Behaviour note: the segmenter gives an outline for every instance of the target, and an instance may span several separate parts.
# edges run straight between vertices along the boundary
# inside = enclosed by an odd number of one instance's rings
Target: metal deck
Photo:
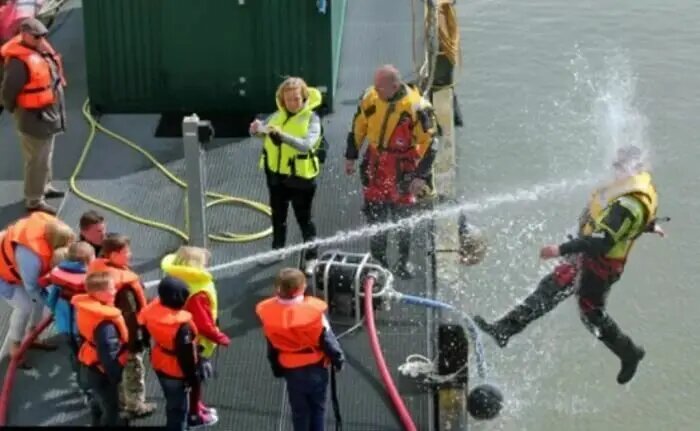
[[[412,71],[410,3],[400,0],[353,0],[348,4],[336,112],[325,118],[324,125],[331,148],[314,207],[320,237],[363,225],[358,177],[348,179],[342,171],[345,136],[359,95],[371,82],[373,69],[379,64],[394,63],[408,76]],[[264,268],[249,265],[217,273],[222,328],[233,338],[229,349],[221,349],[217,363],[219,375],[205,388],[205,401],[219,410],[220,421],[214,428],[224,430],[292,430],[282,381],[273,378],[265,358],[265,345],[254,311],[254,304],[271,293],[271,278],[280,265]],[[149,164],[140,154],[101,133],[96,139],[78,183],[80,189],[138,215],[183,227],[183,192]],[[29,352],[28,360],[36,369],[18,373],[9,413],[10,425],[78,425],[90,423],[88,415],[71,381],[66,355]],[[347,366],[339,376],[339,397],[346,430],[400,430],[375,368],[366,334],[362,329],[340,340],[347,354]],[[80,110],[86,95],[83,50],[82,15],[78,5],[60,16],[51,42],[63,54],[70,85],[67,91],[69,132],[57,139],[54,165],[58,185],[64,187],[86,140],[88,129]],[[208,189],[264,202],[268,201],[262,172],[257,169],[260,141],[248,139],[214,141],[207,152]],[[432,348],[432,317],[426,311],[395,304],[389,312],[379,311],[378,326],[387,360],[399,381],[396,369],[410,353],[427,354]],[[147,281],[159,277],[159,259],[182,243],[175,235],[130,222],[108,212],[108,229],[131,236],[135,268]],[[4,149],[0,161],[0,221],[4,225],[23,214],[21,157],[9,114],[0,115],[0,141]],[[175,172],[182,174],[182,140],[153,138],[158,116],[121,116],[102,117],[101,124],[143,146]],[[254,232],[269,226],[269,219],[246,208],[219,206],[208,211],[210,231]],[[410,282],[399,282],[397,288],[408,293],[429,294],[432,272],[426,251],[427,229],[424,225],[415,235],[414,260],[420,276]],[[433,429],[433,397],[401,384],[403,396],[421,430]],[[212,244],[214,265],[270,249],[269,237],[249,244]],[[70,193],[61,204],[60,218],[75,226],[81,213],[94,207]],[[147,386],[149,399],[159,403],[159,413],[135,425],[164,424],[163,399],[153,372],[149,372]],[[0,301],[0,330],[6,331],[10,308]],[[363,251],[368,246],[366,241],[337,245],[345,251]],[[290,244],[300,239],[294,220],[290,220]],[[299,256],[291,256],[285,263],[294,266]],[[328,425],[333,425],[332,412],[328,412]]]

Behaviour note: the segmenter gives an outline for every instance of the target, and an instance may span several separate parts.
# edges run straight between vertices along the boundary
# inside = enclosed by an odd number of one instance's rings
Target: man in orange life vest
[[[162,388],[166,403],[166,429],[184,431],[188,426],[192,428],[202,426],[213,425],[219,419],[215,416],[195,414],[188,416],[188,389],[195,388],[201,384],[197,366],[197,344],[195,340],[198,332],[191,313],[183,309],[190,291],[184,281],[174,277],[166,276],[160,282],[158,288],[158,297],[139,312],[139,322],[146,327],[154,343],[151,353],[151,362]]]
[[[81,367],[82,380],[86,382],[92,393],[91,406],[92,426],[105,427],[125,425],[119,414],[119,405],[118,386],[122,379],[122,372],[126,359],[126,344],[128,340],[128,332],[121,311],[113,305],[116,291],[114,281],[108,272],[95,272],[88,275],[86,281],[87,294],[80,294],[73,297],[71,301],[76,310],[76,320],[81,343],[78,357]]]
[[[24,191],[25,205],[28,210],[39,210],[55,214],[57,210],[48,204],[45,199],[63,197],[64,193],[51,186],[52,176],[52,158],[55,136],[65,130],[65,107],[63,91],[65,84],[61,59],[46,39],[49,30],[37,19],[30,18],[23,21],[20,26],[20,34],[12,38],[0,48],[0,54],[4,59],[4,73],[1,92],[3,106],[14,116],[25,162],[24,175]]]
[[[406,218],[416,203],[416,197],[429,190],[429,181],[437,149],[434,143],[438,134],[437,122],[431,105],[416,89],[403,82],[399,72],[394,66],[386,65],[377,69],[374,79],[374,86],[367,89],[360,100],[347,141],[345,170],[348,175],[355,173],[355,162],[364,143],[368,141],[367,149],[360,168],[365,205],[363,210],[369,224],[387,222],[390,216],[394,219]],[[395,270],[398,276],[405,279],[412,277],[414,272],[409,261],[411,234],[410,228],[406,227],[399,230],[399,259]],[[370,242],[372,256],[388,268],[386,254],[388,231],[372,235]]]
[[[143,352],[149,343],[147,331],[138,323],[137,316],[139,311],[145,307],[147,302],[143,287],[137,274],[130,270],[129,265],[131,257],[130,241],[125,235],[117,234],[108,234],[102,244],[101,257],[95,260],[88,269],[88,273],[95,271],[109,271],[114,278],[117,291],[115,299],[115,306],[122,311],[129,332],[128,357],[125,368],[121,394],[125,412],[134,417],[141,417],[149,415],[155,410],[155,404],[146,402],[145,397],[145,370],[143,362]]]
[[[323,431],[329,374],[327,368],[330,363],[336,371],[340,371],[344,361],[344,354],[324,314],[327,309],[327,303],[317,298],[304,295],[306,287],[306,276],[298,269],[287,268],[281,270],[275,281],[276,296],[260,302],[256,308],[256,312],[262,323],[262,328],[268,343],[268,357],[275,377],[284,377],[287,383],[288,396],[292,412],[294,431]]]

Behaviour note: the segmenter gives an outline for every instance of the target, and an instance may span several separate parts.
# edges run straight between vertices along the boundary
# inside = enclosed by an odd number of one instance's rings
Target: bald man
[[[397,68],[392,65],[384,65],[375,70],[374,85],[366,90],[360,100],[347,141],[345,169],[348,175],[355,174],[355,163],[363,146],[367,142],[367,150],[359,169],[363,187],[364,206],[363,211],[368,222],[374,224],[407,217],[415,206],[418,196],[427,190],[435,156],[438,131],[437,121],[431,105],[414,87],[404,83]],[[413,278],[414,272],[409,260],[411,236],[411,229],[407,227],[398,231],[399,249],[399,260],[394,268],[395,274],[404,279]],[[372,256],[385,267],[389,267],[386,255],[388,234],[384,232],[372,236],[370,243]]]

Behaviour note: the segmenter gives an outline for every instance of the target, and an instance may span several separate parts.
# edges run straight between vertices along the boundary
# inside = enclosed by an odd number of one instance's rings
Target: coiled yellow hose
[[[132,141],[102,126],[91,114],[89,108],[89,100],[85,100],[82,110],[83,115],[89,125],[89,134],[79,160],[69,180],[70,189],[79,197],[84,200],[136,223],[145,225],[172,233],[185,241],[189,241],[187,233],[174,226],[154,220],[138,216],[126,210],[89,195],[78,188],[76,181],[82,169],[93,142],[98,131],[103,133],[138,152],[148,159],[152,164],[170,180],[182,188],[188,188],[187,184],[171,172],[150,153]],[[234,204],[248,206],[271,217],[271,208],[262,203],[243,198],[212,192],[206,192],[206,197],[213,199],[206,203],[206,208],[223,204]],[[208,238],[214,241],[229,243],[238,243],[254,241],[265,237],[271,234],[272,227],[256,233],[242,233],[223,232],[219,234],[209,234]],[[187,230],[188,219],[186,210],[185,217]],[[187,202],[185,198],[185,208],[187,209]]]

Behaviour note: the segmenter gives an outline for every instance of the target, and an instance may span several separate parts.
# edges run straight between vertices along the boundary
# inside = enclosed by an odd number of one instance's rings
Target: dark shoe
[[[54,351],[58,349],[58,345],[50,343],[43,341],[35,341],[30,345],[30,349],[40,350],[45,351]]]
[[[32,370],[33,368],[32,366],[23,359],[24,360],[19,361],[17,365],[17,369],[24,370]]]
[[[413,265],[409,262],[399,261],[395,267],[394,272],[399,278],[403,280],[407,280],[411,279],[415,277],[415,271]]]
[[[50,189],[44,192],[44,198],[49,199],[59,198],[63,198],[65,196],[65,192],[57,189]]]
[[[44,212],[49,214],[56,215],[57,213],[57,209],[52,206],[44,202],[40,202],[31,206],[27,206],[26,209],[29,212],[38,212],[36,211]]]
[[[487,321],[480,316],[476,315],[473,319],[476,325],[485,333],[492,337],[499,347],[503,348],[507,346],[510,336],[509,334],[502,330],[501,326],[497,323],[493,324],[489,324]]]
[[[621,369],[617,376],[617,382],[620,384],[626,384],[633,378],[636,373],[639,363],[645,357],[645,351],[642,347],[638,347],[631,344],[630,351],[624,359],[621,358]]]

